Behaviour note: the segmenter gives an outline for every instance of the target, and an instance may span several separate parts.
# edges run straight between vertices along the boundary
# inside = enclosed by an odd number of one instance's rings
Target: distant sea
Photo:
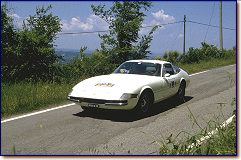
[[[72,59],[76,56],[79,55],[79,51],[81,50],[73,49],[61,49],[57,48],[56,50],[55,48],[55,54],[63,57],[64,61],[60,61],[60,63],[69,63],[71,59]],[[162,58],[163,54],[164,53],[153,53],[150,55],[148,55],[148,59],[154,59],[158,56],[161,56]],[[83,52],[88,56],[89,56],[94,52],[96,51],[93,50],[87,50]]]
[[[71,59],[72,59],[76,56],[80,55],[80,50],[74,49],[55,49],[55,54],[59,56],[62,56],[64,60],[65,61],[60,61],[60,63],[69,63]],[[95,50],[87,50],[83,52],[88,56],[91,55],[94,51]]]

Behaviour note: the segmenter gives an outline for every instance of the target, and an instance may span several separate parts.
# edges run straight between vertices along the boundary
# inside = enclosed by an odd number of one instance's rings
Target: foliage
[[[237,154],[236,149],[236,121],[234,117],[234,119],[230,125],[225,128],[222,128],[218,127],[218,132],[210,138],[200,145],[197,145],[192,148],[189,148],[190,144],[198,144],[198,142],[197,142],[201,135],[206,136],[204,133],[200,133],[199,135],[195,135],[191,137],[190,137],[185,141],[178,142],[173,138],[169,138],[167,143],[163,141],[161,145],[160,146],[159,154],[162,155],[235,155]],[[169,148],[168,145],[172,147]],[[219,125],[218,123],[215,125]]]
[[[23,80],[32,81],[36,81],[40,80],[45,81],[52,80],[52,76],[54,71],[54,64],[59,57],[55,54],[54,45],[54,41],[56,38],[56,34],[61,31],[60,19],[56,16],[53,16],[52,13],[47,12],[51,9],[51,5],[45,9],[44,7],[36,9],[36,14],[28,19],[27,20],[28,23],[24,23],[22,31],[14,32],[13,27],[11,23],[11,19],[3,17],[10,25],[0,24],[4,26],[1,28],[10,28],[8,33],[1,32],[1,36],[8,35],[14,35],[12,39],[16,41],[8,40],[14,42],[14,45],[10,45],[12,46],[3,48],[3,52],[1,54],[1,58],[5,62],[1,64],[1,69],[2,73],[1,76],[3,81],[14,82],[18,82]],[[9,45],[9,42],[1,42],[3,46]],[[2,9],[3,14],[4,16],[4,9]],[[10,31],[16,35],[9,33]],[[9,52],[5,52],[6,49]]]
[[[52,47],[54,46],[53,43],[56,38],[56,34],[61,31],[60,19],[56,16],[52,16],[54,15],[51,13],[48,14],[48,13],[52,7],[51,5],[45,9],[43,5],[41,8],[36,7],[36,13],[34,16],[30,16],[30,17],[31,18],[27,19],[28,23],[27,26],[25,23],[24,25],[24,29],[28,29],[36,34],[36,35],[40,36],[41,40],[39,41],[43,42],[39,45],[43,45],[41,47],[45,46]]]
[[[163,56],[164,59],[172,63],[176,63],[178,60],[178,58],[180,54],[178,51],[168,51],[170,52],[165,52]]]
[[[235,57],[236,55],[236,46],[233,47],[233,48],[229,50],[225,49],[223,49],[222,56],[223,59],[229,59],[231,57]]]
[[[13,24],[13,19],[10,17],[8,15],[10,11],[6,6],[7,5],[2,5],[1,8],[1,80],[4,81],[8,80],[13,77],[14,72],[17,68],[15,62],[18,58],[19,56],[15,51],[18,40],[17,32]]]
[[[2,81],[1,86],[1,117],[5,117],[22,113],[24,113],[49,107],[51,105],[56,105],[60,104],[67,103],[66,97],[73,87],[74,86],[68,83],[62,83],[61,85],[56,83],[48,83],[44,82],[30,83],[23,82],[14,84],[4,83]]]
[[[220,123],[219,119],[222,114],[218,116],[220,117],[215,117],[215,119],[208,122],[206,127],[202,128],[201,129],[200,133],[194,135],[189,137],[183,141],[179,140],[178,142],[177,138],[181,135],[181,133],[187,133],[183,131],[175,137],[171,134],[167,139],[157,143],[157,144],[161,145],[160,146],[159,154],[162,155],[236,155],[237,153],[236,146],[237,148],[236,139],[236,118],[234,117],[232,121],[229,125],[224,127],[223,124]],[[195,116],[191,113],[191,116],[194,121],[194,124],[199,126],[198,121],[197,121]],[[234,110],[233,113],[236,117],[236,110]],[[188,110],[191,112],[190,109]]]
[[[173,51],[165,52],[163,56],[163,59],[172,63],[184,64],[200,63],[202,61],[208,61],[211,59],[215,59],[219,60],[224,59],[233,59],[236,55],[236,46],[229,50],[224,49],[222,52],[221,54],[221,52],[216,46],[208,44],[202,41],[201,46],[202,44],[201,48],[198,48],[190,47],[188,51],[185,55],[181,55],[178,51]],[[160,59],[161,61],[161,57],[156,57],[156,59]]]
[[[114,63],[112,58],[104,55],[106,54],[102,52],[97,50],[89,56],[86,56],[84,52],[87,48],[88,47],[82,47],[80,50],[80,54],[75,57],[67,64],[56,64],[56,71],[54,77],[54,81],[57,82],[61,82],[76,83],[84,79],[94,76],[113,73],[114,70],[118,65]]]
[[[119,64],[127,60],[145,58],[147,53],[151,53],[147,49],[149,48],[149,44],[152,39],[152,35],[154,31],[157,27],[154,27],[148,36],[143,36],[140,42],[136,45],[139,39],[139,31],[145,16],[146,16],[142,11],[143,9],[147,11],[151,6],[151,2],[131,1],[127,1],[121,2],[116,0],[111,8],[105,11],[105,5],[94,6],[94,5],[91,6],[95,15],[99,16],[106,21],[109,25],[110,30],[109,34],[99,35],[99,37],[103,40],[101,44],[101,49],[106,52],[115,59],[115,63]]]
[[[201,59],[202,60],[208,60],[210,58],[220,58],[223,56],[220,54],[220,50],[216,47],[214,45],[210,45],[204,42],[201,43],[202,47],[200,49],[196,48],[190,47],[188,51],[185,55],[181,57],[182,62],[185,63],[199,63]]]
[[[156,27],[153,27],[151,31],[150,31],[148,35],[146,35],[142,36],[141,40],[137,47],[137,51],[133,53],[136,53],[131,57],[129,58],[132,59],[140,59],[148,57],[145,55],[150,54],[152,53],[146,49],[149,49],[150,48],[150,44],[153,38],[153,34],[154,32],[158,27],[159,26],[154,26]]]
[[[159,56],[158,56],[154,59],[157,60],[164,60]]]
[[[44,7],[36,9],[36,14],[28,19],[27,18],[28,24],[24,24],[24,28],[23,32],[21,32],[20,36],[20,40],[18,50],[20,54],[22,54],[23,61],[21,65],[21,69],[25,71],[22,74],[24,79],[37,80],[51,80],[54,68],[53,65],[59,57],[55,55],[54,45],[54,41],[56,38],[56,34],[61,31],[60,19],[57,16],[53,16],[51,12],[48,15],[48,11],[53,7],[49,6],[45,9]],[[31,71],[31,74],[26,73],[26,71]]]
[[[190,74],[203,71],[206,70],[223,66],[231,65],[236,63],[236,57],[234,56],[232,57],[230,57],[226,59],[219,59],[211,58],[208,60],[202,60],[198,63],[192,63],[190,64],[186,63],[182,63],[178,62],[177,65],[178,66],[189,73]]]

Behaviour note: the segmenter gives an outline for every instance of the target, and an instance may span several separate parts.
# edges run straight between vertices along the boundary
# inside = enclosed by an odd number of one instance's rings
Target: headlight
[[[137,98],[138,94],[132,94],[124,93],[120,98],[120,100],[126,100],[132,98]]]
[[[125,93],[120,97],[120,100],[127,100],[128,99],[128,95],[129,94]]]

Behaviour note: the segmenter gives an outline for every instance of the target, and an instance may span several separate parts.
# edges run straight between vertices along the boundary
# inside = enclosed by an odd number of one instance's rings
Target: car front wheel
[[[149,109],[151,106],[153,102],[152,103],[152,98],[150,93],[149,92],[146,92],[142,93],[140,97],[136,107],[135,110],[137,113],[142,114],[146,114],[149,110]]]

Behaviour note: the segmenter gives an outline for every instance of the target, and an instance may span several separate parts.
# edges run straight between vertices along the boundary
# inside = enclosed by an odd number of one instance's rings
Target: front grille
[[[91,103],[98,104],[113,103],[127,103],[127,100],[110,100],[96,99],[85,98],[73,97],[68,97],[71,99],[75,100],[79,100],[79,102]]]

